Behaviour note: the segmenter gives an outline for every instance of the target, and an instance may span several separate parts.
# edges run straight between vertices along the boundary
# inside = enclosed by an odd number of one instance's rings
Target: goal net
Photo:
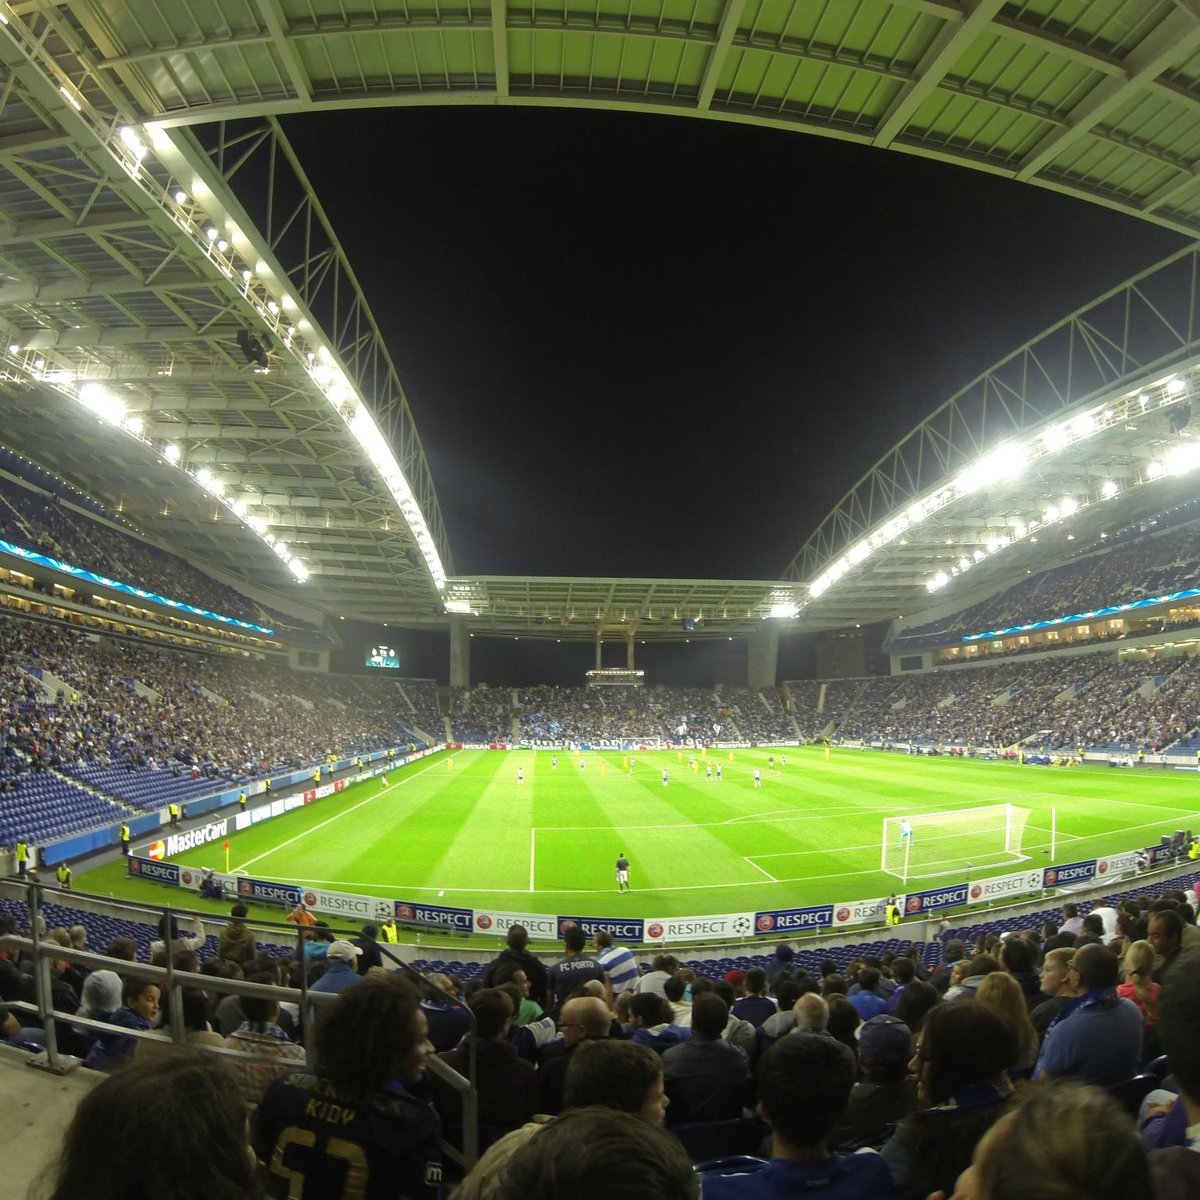
[[[904,880],[935,876],[960,866],[987,867],[1022,861],[1029,856],[1022,853],[1022,840],[1030,810],[1006,803],[981,807],[885,818],[883,825],[881,870]]]

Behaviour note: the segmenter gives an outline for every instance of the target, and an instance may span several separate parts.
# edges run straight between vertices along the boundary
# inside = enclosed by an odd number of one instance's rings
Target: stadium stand
[[[967,635],[1134,602],[1194,587],[1200,571],[1200,524],[1194,523],[1193,505],[1187,505],[1179,515],[1193,522],[1157,532],[1152,521],[1126,530],[1064,565],[1027,577],[1004,591],[948,617],[904,631],[884,648],[894,653],[951,645]],[[1169,624],[1179,629],[1196,623],[1190,618]]]
[[[1,616],[0,665],[7,690],[0,734],[0,841],[10,845],[17,832],[37,841],[120,819],[127,811],[160,809],[286,768],[318,764],[329,754],[354,754],[417,740],[412,723],[402,720],[398,684],[323,676],[318,679],[266,663],[180,652],[82,634],[60,623]]]
[[[169,553],[116,526],[115,519],[87,497],[0,446],[0,475],[0,539],[134,586],[223,615],[284,632],[307,645],[330,645],[329,640],[315,628],[255,602],[179,557]],[[11,477],[19,465],[22,478]]]

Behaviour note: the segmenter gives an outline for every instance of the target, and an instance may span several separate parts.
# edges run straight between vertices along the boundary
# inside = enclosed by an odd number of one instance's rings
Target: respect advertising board
[[[644,922],[644,942],[654,944],[730,940],[750,937],[754,931],[754,913],[735,913],[684,918],[650,918]]]
[[[301,901],[305,908],[364,922],[378,922],[394,915],[394,900],[337,892],[316,888],[304,888]]]
[[[486,934],[493,934],[505,937],[512,926],[521,925],[526,929],[531,939],[553,941],[559,937],[558,918],[552,915],[508,912],[491,909],[482,910],[476,909],[474,913],[474,932]]]
[[[163,862],[131,855],[127,858],[129,875],[150,881],[178,886],[180,882],[180,867],[176,864]]]
[[[432,905],[418,902],[396,901],[394,909],[395,919],[400,922],[445,928],[470,933],[472,929],[473,910],[455,907]]]
[[[907,894],[903,906],[903,911],[906,916],[915,916],[945,908],[965,904],[968,898],[969,886],[965,881],[939,888]]]
[[[1042,890],[1043,882],[1043,870],[1039,868],[1032,868],[1025,871],[975,881],[970,884],[967,899],[967,904],[993,903],[1016,899]]]
[[[759,936],[773,934],[790,933],[830,928],[833,922],[833,905],[825,905],[757,912],[754,919],[755,934]]]
[[[886,907],[890,897],[879,897],[874,899],[843,902],[837,902],[832,907],[832,926],[839,927],[872,923],[882,923],[886,917]],[[897,899],[903,912],[903,895]]]
[[[575,926],[581,927],[588,938],[594,937],[597,932],[606,932],[617,942],[642,943],[644,936],[644,923],[643,919],[569,916],[560,916],[556,918],[559,938],[563,936],[568,928]]]
[[[1095,877],[1097,864],[1095,859],[1047,867],[1043,872],[1043,886],[1048,889],[1089,883]]]
[[[237,880],[237,892],[239,897],[245,900],[279,904],[294,907],[301,902],[302,890],[297,886],[239,876]]]

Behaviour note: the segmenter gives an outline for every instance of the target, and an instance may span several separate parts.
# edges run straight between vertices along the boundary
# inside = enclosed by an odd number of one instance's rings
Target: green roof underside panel
[[[690,114],[843,138],[951,161],[1091,199],[1193,234],[1200,234],[1200,5],[1166,0],[961,0],[570,0],[187,0],[62,0],[54,5],[8,0],[11,8],[88,98],[121,119],[158,118],[176,125],[324,108],[445,103],[562,104]]]

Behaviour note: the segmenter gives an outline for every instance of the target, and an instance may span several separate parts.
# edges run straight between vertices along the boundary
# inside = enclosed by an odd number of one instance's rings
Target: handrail
[[[306,970],[299,973],[300,987],[221,978],[179,969],[174,965],[172,919],[194,917],[227,924],[230,918],[169,906],[136,905],[89,893],[69,891],[35,881],[7,879],[25,890],[30,934],[0,934],[0,949],[27,953],[34,961],[35,1003],[22,1000],[0,1001],[0,1010],[35,1015],[44,1029],[45,1058],[35,1057],[34,1064],[61,1075],[80,1065],[78,1060],[59,1051],[56,1024],[59,1020],[78,1028],[110,1033],[115,1026],[53,1007],[51,962],[62,961],[154,981],[168,997],[169,1025],[157,1030],[120,1029],[120,1035],[142,1041],[161,1042],[164,1032],[175,1046],[187,1042],[182,1022],[182,998],[185,987],[241,996],[261,997],[299,1005],[301,1030],[313,1030],[317,1011],[337,1001],[336,994],[309,991]],[[53,896],[55,902],[93,900],[141,912],[143,922],[148,911],[165,918],[167,960],[162,966],[108,957],[97,952],[65,947],[41,934],[41,907]],[[461,1151],[443,1140],[442,1152],[468,1172],[478,1158],[478,1095],[476,1083],[476,1023],[471,1009],[456,997],[447,994],[398,957],[389,946],[380,943],[379,950],[414,985],[422,998],[462,1010],[468,1021],[468,1075],[464,1077],[434,1055],[428,1061],[429,1070],[449,1087],[462,1102],[463,1145]],[[306,930],[283,922],[245,920],[250,927],[288,934],[281,946],[294,941],[302,963]],[[241,1062],[279,1063],[277,1058],[246,1051],[204,1045],[201,1050]],[[355,932],[330,926],[327,932],[353,937]],[[311,1037],[305,1047],[307,1062],[312,1063]]]

